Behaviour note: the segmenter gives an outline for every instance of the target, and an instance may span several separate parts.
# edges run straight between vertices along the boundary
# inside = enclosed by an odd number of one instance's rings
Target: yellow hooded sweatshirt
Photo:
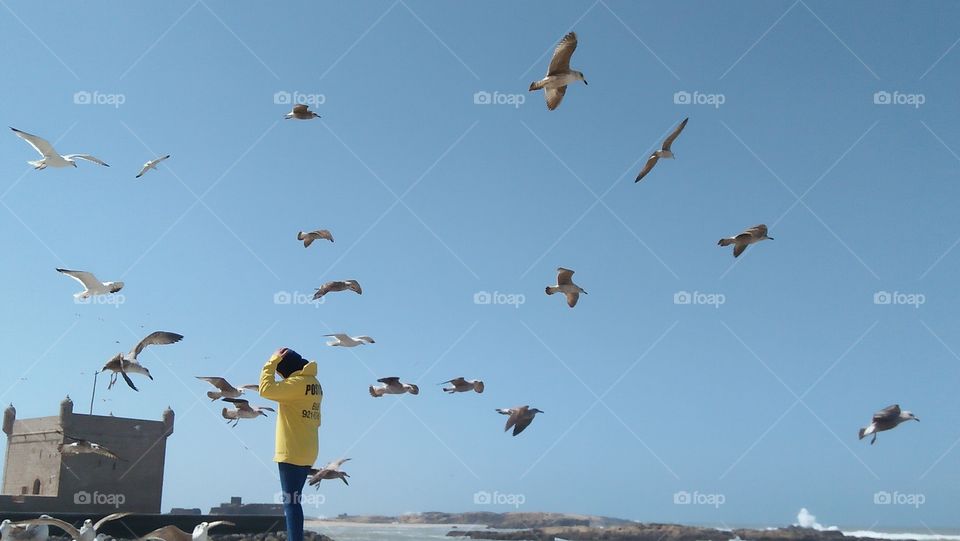
[[[262,397],[279,403],[279,410],[276,427],[276,444],[274,461],[303,466],[312,466],[318,455],[318,431],[321,421],[321,412],[320,408],[323,395],[322,389],[317,379],[317,362],[310,362],[301,370],[293,373],[286,379],[277,382],[275,375],[277,366],[282,358],[274,354],[263,367],[259,384],[259,392]]]

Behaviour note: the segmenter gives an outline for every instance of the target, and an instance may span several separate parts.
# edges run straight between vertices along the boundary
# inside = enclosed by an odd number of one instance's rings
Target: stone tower
[[[160,513],[166,440],[173,433],[174,413],[169,408],[163,412],[162,421],[153,421],[73,413],[73,401],[68,397],[60,403],[59,416],[19,420],[12,405],[4,412],[2,428],[7,437],[7,449],[0,503],[0,510],[32,512],[75,512],[93,515],[121,510],[139,513]],[[61,455],[59,445],[74,442],[73,438],[95,442],[114,452],[121,460],[91,454]]]

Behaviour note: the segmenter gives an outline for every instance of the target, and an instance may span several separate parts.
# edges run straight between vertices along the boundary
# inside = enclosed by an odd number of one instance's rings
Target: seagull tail
[[[383,393],[379,393],[378,390],[373,387],[374,386],[369,386],[369,392],[372,397],[381,397]]]
[[[866,429],[864,428],[860,428],[859,431],[859,439],[861,439],[861,440],[865,437],[866,433]]]
[[[28,161],[27,163],[35,168],[35,169],[40,170],[46,168],[46,164],[44,160],[38,160],[36,161]]]
[[[474,391],[479,394],[479,393],[483,393],[484,389],[484,384],[482,381],[478,381],[475,385],[474,387]]]
[[[559,291],[559,287],[546,286],[545,291],[547,295],[551,295]]]
[[[736,241],[735,240],[730,238],[723,238],[718,241],[718,245],[721,246],[727,246],[732,244]]]
[[[419,394],[419,388],[417,385],[413,384],[409,384],[409,390],[410,394],[417,395]]]
[[[297,240],[303,240],[304,236],[304,232],[303,231],[299,231],[297,235]]]
[[[528,90],[531,91],[539,90],[543,88],[545,83],[541,80],[540,81],[536,81],[531,83]]]

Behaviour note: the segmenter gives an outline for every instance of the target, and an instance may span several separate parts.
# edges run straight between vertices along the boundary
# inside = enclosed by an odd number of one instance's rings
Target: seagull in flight
[[[524,431],[530,425],[537,413],[544,413],[541,410],[524,405],[516,407],[503,409],[499,407],[496,411],[501,414],[508,416],[504,431],[509,430],[512,426],[513,430],[513,437]]]
[[[671,149],[672,144],[687,124],[689,118],[685,118],[671,134],[663,141],[661,149],[654,151],[648,159],[645,165],[636,178],[635,182],[641,181],[652,169],[657,163],[660,158],[668,158],[673,159],[675,156]]]
[[[77,438],[61,433],[64,437],[72,441],[69,443],[62,443],[58,444],[58,451],[63,455],[73,456],[85,454],[93,454],[103,456],[115,460],[123,460],[113,452],[100,444],[79,438]]]
[[[42,138],[11,127],[10,129],[19,137],[24,140],[34,148],[42,157],[42,159],[27,162],[37,170],[41,170],[50,167],[56,168],[72,166],[77,167],[75,159],[80,159],[88,161],[104,166],[109,167],[109,165],[101,160],[91,155],[85,154],[72,154],[60,155],[52,146],[49,142]]]
[[[83,291],[74,294],[74,298],[78,300],[86,299],[92,296],[105,295],[115,293],[121,290],[124,286],[124,282],[120,281],[112,282],[100,282],[91,272],[56,268],[57,272],[64,274],[78,281],[84,287]]]
[[[95,541],[98,535],[98,531],[102,526],[108,522],[121,519],[134,513],[129,512],[123,512],[107,515],[95,523],[90,519],[86,519],[79,531],[71,524],[62,520],[47,516],[36,519],[28,520],[16,523],[15,526],[53,526],[65,532],[69,537],[75,541]]]
[[[255,384],[251,384],[243,385],[238,388],[231,385],[225,378],[219,377],[203,377],[197,376],[198,379],[205,381],[216,387],[219,391],[208,391],[207,396],[215,401],[222,398],[238,398],[244,394],[248,390],[258,391],[259,386]]]
[[[558,292],[563,293],[567,300],[568,305],[571,309],[577,304],[580,293],[588,294],[587,292],[571,281],[574,271],[560,267],[557,270],[557,285],[553,286],[547,286],[545,291],[548,296]]]
[[[291,112],[287,113],[284,118],[287,119],[310,120],[314,118],[322,118],[317,113],[310,111],[308,105],[302,104],[295,104],[292,109]]]
[[[859,440],[867,436],[872,434],[871,446],[877,440],[877,433],[881,431],[891,430],[900,424],[907,421],[914,420],[919,422],[919,419],[911,411],[901,410],[899,405],[895,404],[881,410],[873,415],[871,424],[859,430]]]
[[[326,480],[339,479],[349,486],[347,479],[349,476],[347,473],[340,470],[341,466],[347,461],[352,460],[349,458],[344,458],[329,463],[320,469],[310,469],[308,481],[310,486],[316,486],[319,491],[319,485],[322,480]]]
[[[314,240],[322,239],[329,240],[332,244],[334,241],[333,237],[329,230],[323,229],[304,233],[306,232],[300,231],[298,232],[297,239],[303,241],[304,246],[305,248],[310,246]]]
[[[170,154],[151,160],[145,163],[140,171],[135,178],[140,178],[147,172],[151,169],[156,169],[159,163],[169,158],[170,158]]]
[[[727,246],[733,244],[735,245],[733,252],[734,257],[741,255],[747,246],[765,240],[775,240],[767,236],[768,230],[766,224],[760,224],[749,228],[737,235],[731,237],[723,238],[718,241],[718,246]]]
[[[347,290],[351,290],[358,294],[362,294],[362,290],[360,284],[355,280],[348,280],[344,281],[331,281],[324,284],[316,290],[312,300],[317,300],[321,298],[329,292],[338,292]]]
[[[223,418],[228,420],[228,424],[232,423],[235,428],[241,419],[253,419],[262,416],[267,416],[265,411],[275,412],[274,408],[266,407],[251,407],[248,400],[235,398],[223,398],[224,401],[234,404],[235,409],[231,410],[227,408],[222,408],[222,414]]]
[[[138,356],[148,345],[164,345],[176,343],[182,340],[183,336],[179,334],[165,331],[155,331],[144,338],[126,354],[119,353],[109,360],[98,373],[108,371],[112,372],[109,390],[116,382],[118,375],[122,376],[127,385],[134,390],[139,391],[127,374],[132,373],[144,375],[153,380],[149,370],[137,361]]]
[[[462,377],[458,377],[441,383],[441,385],[450,384],[452,387],[443,387],[443,391],[451,394],[461,392],[475,391],[477,393],[483,393],[484,389],[484,383],[480,380],[467,380]]]
[[[212,522],[203,522],[194,527],[192,534],[184,531],[175,526],[171,525],[165,526],[152,531],[140,539],[140,541],[154,540],[161,541],[210,541],[208,530],[221,525],[231,526],[235,526],[234,522],[226,521],[216,521]]]
[[[399,377],[386,377],[376,380],[385,385],[376,387],[372,386],[369,387],[369,392],[372,397],[380,397],[386,394],[400,394],[409,393],[415,395],[419,395],[419,388],[416,384],[401,383]]]
[[[544,89],[546,102],[548,110],[555,110],[563,99],[568,85],[577,81],[583,81],[585,85],[588,84],[582,72],[570,69],[570,59],[577,46],[577,37],[575,32],[569,32],[562,39],[557,46],[552,57],[546,76],[542,79],[530,84],[529,91]]]
[[[340,333],[323,335],[334,339],[325,344],[329,346],[352,347],[365,344],[372,344],[376,342],[370,336],[362,335],[354,337]]]

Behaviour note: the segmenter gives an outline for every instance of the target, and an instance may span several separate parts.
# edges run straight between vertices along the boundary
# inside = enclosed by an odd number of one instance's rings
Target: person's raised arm
[[[282,348],[271,356],[262,369],[259,384],[259,393],[263,398],[276,401],[281,401],[291,399],[302,395],[303,391],[302,385],[297,384],[297,382],[289,380],[276,381],[276,369],[288,348]]]

